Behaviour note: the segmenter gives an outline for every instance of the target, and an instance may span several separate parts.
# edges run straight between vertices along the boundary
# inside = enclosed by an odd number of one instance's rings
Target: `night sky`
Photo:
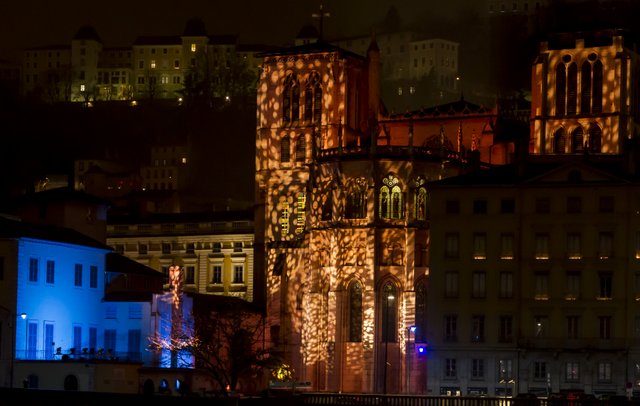
[[[130,46],[138,35],[180,35],[186,22],[190,17],[200,17],[204,22],[209,34],[239,34],[241,43],[260,43],[274,45],[282,45],[291,42],[304,23],[317,22],[311,15],[319,10],[320,0],[234,0],[227,3],[217,0],[114,0],[107,2],[97,2],[89,0],[31,0],[27,1],[3,2],[3,13],[6,17],[0,26],[0,58],[15,59],[15,51],[30,47],[49,45],[67,45],[80,26],[87,24],[94,26],[106,47]],[[484,3],[480,1],[448,0],[324,0],[324,9],[332,15],[324,23],[326,38],[368,33],[372,24],[383,19],[392,4],[396,7],[403,22],[410,22],[418,16],[438,17],[450,9],[455,13],[460,9]]]

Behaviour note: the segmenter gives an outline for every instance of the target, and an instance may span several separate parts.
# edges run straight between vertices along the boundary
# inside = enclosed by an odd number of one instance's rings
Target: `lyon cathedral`
[[[575,391],[598,394],[625,393],[640,387],[640,188],[637,165],[638,79],[640,72],[635,44],[619,30],[552,37],[541,44],[531,69],[531,111],[525,135],[498,133],[501,111],[464,100],[398,115],[388,113],[380,96],[380,54],[374,35],[365,57],[321,41],[265,53],[257,93],[255,269],[264,269],[262,299],[266,305],[268,345],[291,366],[297,381],[310,382],[314,391],[507,396],[525,392],[540,394]]]

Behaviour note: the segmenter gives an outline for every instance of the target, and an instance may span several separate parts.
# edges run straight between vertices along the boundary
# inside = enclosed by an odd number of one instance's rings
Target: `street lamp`
[[[24,359],[27,359],[28,336],[28,328],[27,313],[21,313],[20,315],[21,319],[25,321],[25,344],[24,355]],[[17,335],[15,331],[14,332],[14,337]]]
[[[386,298],[385,305],[384,333],[383,337],[385,341],[384,366],[384,372],[383,393],[387,395],[387,382],[388,360],[388,344],[390,336],[389,331],[389,314],[391,305],[389,304],[396,298],[390,292]]]
[[[411,335],[414,334],[414,344],[415,342],[415,335],[416,327],[417,326],[413,325],[408,327],[408,345],[407,352],[408,356],[407,369],[407,393],[411,393],[410,389],[411,381],[411,374],[413,353],[414,350],[411,345]]]

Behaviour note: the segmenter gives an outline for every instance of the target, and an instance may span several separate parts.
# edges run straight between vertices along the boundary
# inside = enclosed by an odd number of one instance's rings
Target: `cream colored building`
[[[251,212],[213,212],[209,213],[157,214],[141,218],[133,216],[110,216],[107,226],[107,245],[113,247],[115,251],[167,275],[170,266],[177,265],[183,266],[184,284],[184,291],[211,294],[235,296],[251,302],[254,296],[254,234],[253,217]]]

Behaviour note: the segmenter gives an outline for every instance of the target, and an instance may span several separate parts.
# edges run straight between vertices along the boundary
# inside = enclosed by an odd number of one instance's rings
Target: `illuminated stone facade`
[[[429,327],[427,339],[429,346],[428,389],[433,394],[506,396],[527,392],[545,396],[551,393],[581,392],[598,395],[637,395],[640,388],[640,309],[639,214],[637,157],[638,87],[638,56],[626,37],[615,31],[555,37],[543,45],[533,69],[530,155],[524,162],[430,183],[430,246],[428,311]]]
[[[459,174],[473,162],[490,161],[503,164],[514,147],[507,144],[492,149],[495,112],[463,102],[403,116],[384,116],[379,99],[380,55],[374,41],[364,58],[322,41],[264,54],[263,70],[258,86],[256,152],[256,269],[265,270],[255,280],[264,278],[266,307],[267,331],[272,348],[293,367],[297,381],[311,382],[312,389],[349,392],[426,393],[426,358],[417,352],[425,342],[429,236],[426,182]]]

